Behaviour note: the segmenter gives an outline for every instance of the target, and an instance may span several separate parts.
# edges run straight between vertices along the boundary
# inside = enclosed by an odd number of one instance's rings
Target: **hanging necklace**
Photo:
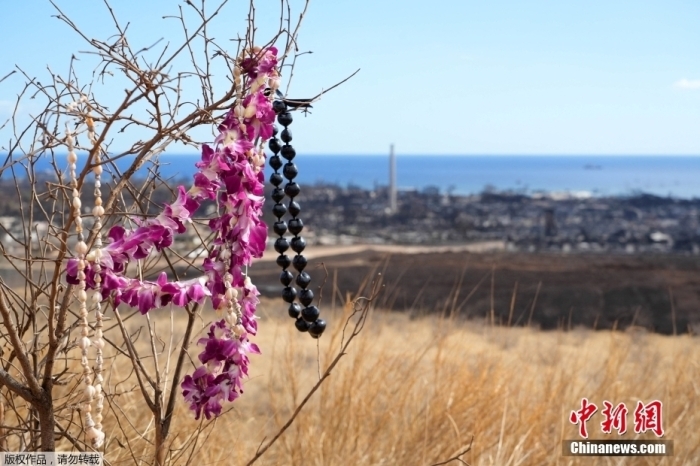
[[[269,163],[274,172],[269,179],[273,187],[272,198],[275,204],[271,210],[277,219],[273,226],[273,231],[279,236],[274,243],[274,250],[279,253],[276,262],[282,269],[280,281],[284,287],[282,291],[282,299],[289,304],[288,311],[289,316],[294,319],[296,328],[302,332],[307,332],[314,338],[320,338],[326,327],[326,322],[319,318],[320,312],[317,306],[313,305],[314,293],[308,288],[311,282],[311,276],[304,270],[308,262],[302,253],[306,247],[306,241],[300,234],[304,227],[303,221],[299,217],[301,210],[299,203],[294,200],[300,193],[301,189],[298,183],[294,181],[298,174],[298,168],[293,161],[297,152],[291,144],[292,134],[289,127],[293,121],[291,111],[301,108],[306,112],[310,107],[308,99],[295,100],[282,98],[278,92],[278,99],[273,102],[273,109],[277,115],[277,122],[284,127],[280,133],[276,125],[267,147],[275,154],[270,157]],[[285,252],[290,248],[297,254],[291,259]],[[297,271],[296,280],[289,269],[290,265]],[[288,212],[291,216],[289,223],[285,222],[283,218]],[[284,236],[288,230],[293,236],[290,241]],[[292,284],[292,280],[300,287],[299,292]],[[285,197],[289,197],[288,206],[283,203]],[[281,185],[286,177],[287,182],[282,189]],[[278,172],[282,167],[282,175]]]
[[[99,448],[103,443],[105,435],[102,429],[104,394],[102,389],[103,349],[105,344],[102,333],[102,318],[101,269],[100,262],[102,250],[101,234],[103,209],[100,189],[102,169],[100,158],[100,148],[96,146],[96,140],[93,120],[89,115],[86,119],[89,141],[93,145],[94,157],[93,165],[95,205],[93,209],[94,220],[93,229],[95,236],[94,251],[88,254],[88,247],[85,241],[83,222],[81,214],[82,203],[78,189],[76,170],[77,154],[76,156],[73,133],[67,127],[68,169],[71,185],[73,189],[73,208],[77,237],[75,251],[77,258],[77,297],[79,304],[79,312],[81,335],[78,345],[81,349],[81,363],[85,388],[84,395],[86,400],[83,407],[87,437],[95,448]],[[86,285],[88,260],[93,261],[93,278],[95,285],[91,299],[96,318],[94,340],[89,339],[88,309]],[[95,365],[91,370],[89,363],[89,349],[92,345],[96,348]],[[93,402],[96,406],[93,416]]]

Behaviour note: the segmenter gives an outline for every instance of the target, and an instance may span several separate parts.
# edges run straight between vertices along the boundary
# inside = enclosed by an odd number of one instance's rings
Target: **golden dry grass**
[[[460,322],[434,318],[410,319],[403,314],[374,312],[346,355],[285,434],[257,463],[267,465],[429,465],[448,459],[467,446],[473,437],[472,449],[462,458],[471,465],[605,465],[700,464],[700,414],[697,401],[700,390],[700,340],[690,336],[669,337],[639,332],[597,332],[579,329],[568,332],[544,332],[522,328],[498,328],[476,322]],[[206,426],[195,446],[171,456],[173,463],[244,465],[265,438],[273,436],[314,383],[327,364],[339,347],[342,312],[323,311],[333,325],[318,347],[315,341],[295,331],[292,320],[272,316],[286,313],[283,304],[275,300],[261,305],[260,333],[256,340],[265,354],[252,357],[251,377],[246,384],[246,391],[227,414]],[[582,396],[602,407],[602,401],[625,402],[632,412],[637,401],[662,400],[666,438],[674,441],[675,455],[669,458],[574,458],[561,456],[561,440],[577,438],[577,428],[568,422],[569,411],[579,408]],[[106,417],[108,441],[106,457],[114,464],[152,463],[153,424],[136,391],[127,392],[119,400],[124,412],[114,411]],[[201,423],[193,419],[180,399],[173,428],[173,450],[184,443]],[[109,391],[135,386],[126,367],[112,367],[108,382]],[[598,412],[588,424],[592,438],[607,438],[599,431],[602,418]],[[119,412],[119,423],[137,427],[122,434],[116,427],[115,412]],[[157,330],[169,326],[165,318],[156,322]],[[634,440],[636,434],[628,432],[621,438]],[[631,411],[627,418],[632,432],[633,418]],[[117,387],[114,381],[127,379]]]

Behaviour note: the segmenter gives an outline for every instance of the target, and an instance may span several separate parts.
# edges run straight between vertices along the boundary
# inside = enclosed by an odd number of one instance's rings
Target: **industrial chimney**
[[[392,144],[390,145],[389,178],[389,208],[391,213],[394,214],[397,212],[397,197],[396,174],[396,159],[394,151],[394,145]]]

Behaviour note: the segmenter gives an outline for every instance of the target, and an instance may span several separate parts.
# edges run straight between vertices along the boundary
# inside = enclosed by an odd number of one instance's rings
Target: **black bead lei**
[[[274,187],[271,198],[275,201],[272,211],[277,219],[273,226],[273,231],[279,236],[274,243],[274,248],[279,255],[276,261],[281,268],[280,281],[284,287],[282,291],[282,299],[289,304],[288,315],[295,320],[295,327],[302,332],[307,332],[314,338],[320,338],[326,327],[326,322],[319,318],[320,310],[312,304],[314,297],[313,291],[308,288],[311,282],[310,274],[304,270],[308,261],[302,254],[306,246],[306,240],[300,234],[305,226],[299,216],[301,209],[300,204],[293,199],[301,192],[300,186],[294,180],[298,174],[298,167],[292,162],[297,153],[291,144],[292,134],[290,128],[293,118],[284,100],[275,100],[272,105],[277,115],[277,120],[284,128],[280,133],[276,125],[268,145],[273,154],[269,159],[269,165],[276,171],[270,176],[270,181]],[[290,248],[296,254],[292,260],[286,253]],[[288,223],[282,219],[288,212],[292,217]],[[293,236],[290,241],[284,236],[288,230]],[[298,272],[295,280],[290,265]],[[283,203],[285,197],[289,198],[288,206]],[[287,181],[282,189],[281,185],[286,177]],[[298,286],[299,290],[294,287],[293,282]],[[278,173],[281,167],[282,174]]]

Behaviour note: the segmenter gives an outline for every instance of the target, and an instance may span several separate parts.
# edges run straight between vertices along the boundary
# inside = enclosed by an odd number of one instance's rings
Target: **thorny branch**
[[[0,221],[0,273],[7,280],[0,282],[0,313],[2,317],[0,368],[0,410],[13,413],[18,428],[4,431],[2,444],[19,451],[32,446],[48,450],[64,440],[75,448],[84,448],[82,419],[78,410],[82,402],[81,375],[75,351],[78,316],[74,307],[75,287],[64,284],[63,273],[75,242],[75,211],[71,201],[74,188],[87,200],[94,188],[90,175],[98,153],[104,169],[105,211],[102,231],[91,230],[91,214],[84,215],[88,247],[115,222],[152,216],[164,203],[172,202],[172,181],[161,177],[159,155],[175,144],[199,148],[202,142],[195,139],[194,130],[202,126],[213,126],[236,101],[238,94],[231,80],[222,84],[214,80],[216,64],[232,75],[236,57],[257,42],[254,3],[250,3],[247,31],[230,53],[212,37],[212,24],[221,17],[228,0],[217,1],[211,9],[206,1],[186,1],[174,16],[164,16],[164,21],[177,21],[184,35],[178,45],[156,37],[145,47],[131,48],[129,25],[120,22],[111,4],[105,0],[108,38],[91,38],[56,2],[49,0],[56,10],[55,17],[85,41],[88,50],[71,56],[66,75],[47,68],[48,77],[32,77],[19,65],[0,78],[3,85],[24,79],[10,118],[0,124],[0,207],[11,213]],[[120,400],[128,394],[140,394],[142,403],[152,412],[152,424],[136,434],[149,439],[155,430],[155,463],[164,464],[170,455],[192,444],[175,447],[169,433],[183,369],[189,358],[188,347],[199,331],[199,305],[188,309],[183,335],[171,336],[168,350],[161,343],[160,326],[144,332],[146,325],[115,314],[104,318],[117,320],[104,332],[115,332],[106,340],[104,389],[107,405],[118,417],[122,411]],[[144,279],[165,270],[174,278],[201,269],[196,262],[206,255],[206,243],[212,239],[203,220],[190,225],[191,237],[200,240],[137,264]],[[288,0],[281,0],[280,27],[267,44],[282,43],[285,57],[296,46],[298,32],[310,1],[305,0],[300,17],[293,19]],[[61,154],[65,154],[65,126],[75,132],[77,152],[86,156],[79,166],[74,187],[67,178]],[[143,454],[135,451],[134,426],[119,422],[104,448],[126,443],[135,459]],[[93,144],[86,136],[86,120],[94,120],[96,139]],[[132,370],[126,375],[114,370],[116,360],[126,361]],[[40,111],[30,115],[20,104],[28,100]],[[59,430],[46,428],[46,419],[55,419]],[[92,64],[92,77],[85,80],[83,70]],[[144,179],[140,173],[143,167],[149,168]],[[205,252],[191,255],[202,246]]]

